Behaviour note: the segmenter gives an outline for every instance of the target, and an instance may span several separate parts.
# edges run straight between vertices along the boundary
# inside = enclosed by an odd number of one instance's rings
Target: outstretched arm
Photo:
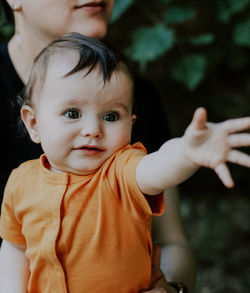
[[[2,245],[0,251],[0,282],[1,292],[16,293],[23,293],[27,292],[27,285],[29,274],[29,266],[28,261],[24,253],[25,249],[25,245],[18,245],[12,244],[4,240],[3,239]]]
[[[205,108],[200,108],[195,111],[193,119],[191,123],[186,130],[183,136],[166,142],[158,151],[144,157],[138,165],[136,172],[137,182],[143,193],[151,195],[158,194],[168,188],[176,185],[182,182],[188,178],[201,166],[213,168],[226,187],[233,187],[233,182],[229,170],[226,165],[226,161],[250,167],[250,157],[242,152],[233,149],[235,148],[250,145],[250,134],[237,132],[250,128],[250,117],[228,120],[224,122],[215,124],[207,123],[207,116]]]

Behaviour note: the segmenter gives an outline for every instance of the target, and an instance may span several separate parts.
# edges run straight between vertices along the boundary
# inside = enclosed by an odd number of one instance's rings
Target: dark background
[[[194,109],[201,105],[207,108],[210,121],[217,122],[227,119],[249,115],[250,77],[249,67],[250,63],[250,0],[211,0],[207,1],[195,0],[156,0],[152,1],[138,0],[116,0],[114,14],[107,38],[123,51],[133,60],[138,71],[153,82],[160,92],[170,128],[173,136],[181,136],[191,120]],[[230,165],[230,169],[236,184],[235,188],[231,190],[226,189],[212,171],[207,169],[201,169],[190,179],[179,186],[181,195],[181,207],[186,230],[197,257],[199,271],[196,288],[196,293],[224,293],[228,292],[237,293],[250,292],[250,201],[249,197],[250,179],[250,170],[246,168]],[[2,23],[0,30],[0,41],[8,39],[12,32],[12,26],[4,22],[4,16],[0,7],[0,19]],[[250,149],[246,147],[245,152],[250,153]]]

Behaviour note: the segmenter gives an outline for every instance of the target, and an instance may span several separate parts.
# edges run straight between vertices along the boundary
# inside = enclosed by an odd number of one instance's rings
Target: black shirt
[[[9,56],[6,42],[0,45],[0,104],[1,146],[0,169],[0,204],[2,199],[3,191],[9,175],[11,171],[24,161],[37,158],[41,155],[42,151],[40,146],[32,142],[28,136],[21,135],[18,130],[18,120],[20,109],[15,106],[18,93],[21,91],[24,85],[17,74]],[[159,95],[153,86],[148,82],[138,77],[135,80],[135,92],[137,120],[134,125],[132,135],[132,142],[141,141],[145,146],[149,152],[155,151],[170,137],[162,104]]]
[[[21,135],[18,130],[18,124],[19,110],[16,104],[16,98],[18,94],[24,86],[16,72],[10,59],[7,48],[7,43],[5,43],[0,45],[0,111],[1,145],[0,168],[0,192],[2,197],[4,188],[10,172],[21,163],[27,160],[39,157],[42,152],[40,146],[32,142],[28,136]]]

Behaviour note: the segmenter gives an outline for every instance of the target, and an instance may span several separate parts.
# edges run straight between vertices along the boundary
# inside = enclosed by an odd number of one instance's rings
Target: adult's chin
[[[89,16],[84,15],[84,18],[82,15],[78,15],[78,16],[71,25],[67,27],[67,33],[76,32],[77,32],[84,35],[89,37],[102,38],[106,35],[107,31],[108,22],[108,18],[103,15],[87,15]]]
[[[89,37],[93,37],[96,38],[101,39],[105,37],[107,33],[107,23],[105,21],[101,21],[101,20],[96,23],[92,23],[94,24],[91,26],[85,27],[80,33]]]

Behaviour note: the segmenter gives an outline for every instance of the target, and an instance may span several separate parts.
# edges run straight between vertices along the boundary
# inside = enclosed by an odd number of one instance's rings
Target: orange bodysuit
[[[2,209],[0,225],[0,236],[7,241],[17,244],[26,244],[26,256],[30,262],[30,275],[28,286],[28,293],[61,293],[65,292],[76,293],[86,292],[97,293],[109,293],[113,292],[126,293],[136,293],[149,287],[151,274],[151,260],[152,248],[150,228],[152,214],[161,214],[164,209],[163,195],[144,196],[137,186],[135,173],[137,165],[145,154],[143,146],[139,143],[132,146],[128,145],[108,159],[99,169],[96,173],[83,176],[65,173],[53,173],[46,168],[47,161],[44,154],[40,159],[27,162],[12,172],[6,187]]]

